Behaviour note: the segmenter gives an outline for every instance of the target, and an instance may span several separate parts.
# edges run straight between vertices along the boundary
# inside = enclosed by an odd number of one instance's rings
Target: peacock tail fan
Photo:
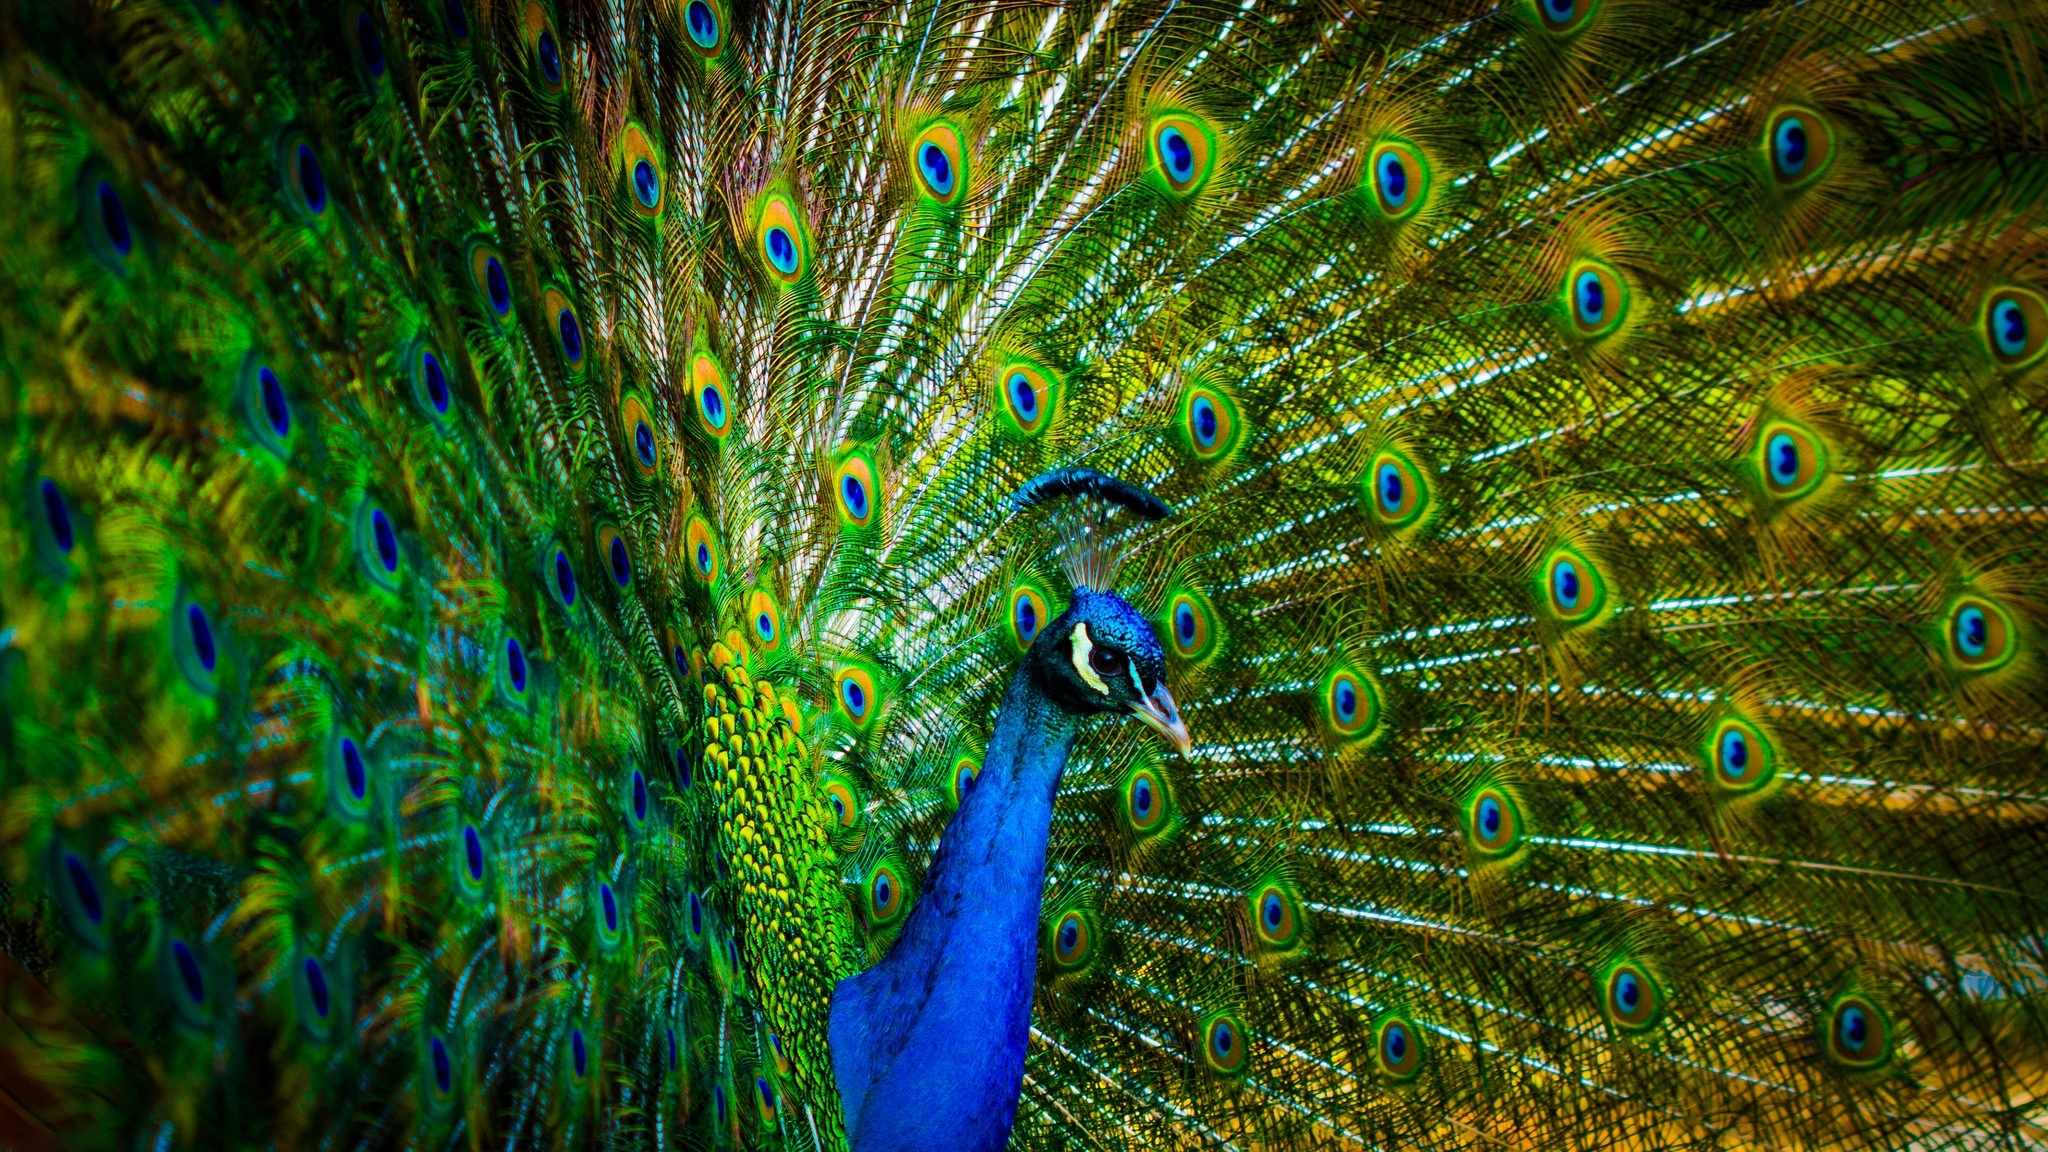
[[[2044,18],[2024,5],[1844,0],[1392,0],[1367,7],[1121,0],[1097,7],[933,0],[896,5],[562,0],[0,3],[0,399],[8,432],[0,484],[1,1144],[18,1148],[846,1147],[827,1024],[834,989],[909,936],[937,848],[997,764],[996,721],[1012,671],[1081,592],[1116,591],[1154,631],[1193,749],[1108,721],[1083,725],[1053,807],[1015,1148],[1665,1147],[2032,1148],[2048,1078],[2048,660],[2048,101]]]

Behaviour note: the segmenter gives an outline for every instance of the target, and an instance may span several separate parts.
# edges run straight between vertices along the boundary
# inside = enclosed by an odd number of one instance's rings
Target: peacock
[[[2048,9],[2018,0],[234,0],[0,0],[0,1102],[0,1147],[15,1150],[606,1148],[619,1150],[2012,1149],[2048,1148]]]

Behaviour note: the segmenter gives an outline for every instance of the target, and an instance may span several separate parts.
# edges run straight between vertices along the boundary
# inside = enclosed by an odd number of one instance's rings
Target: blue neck
[[[880,964],[837,985],[830,1010],[829,1043],[852,1152],[905,1152],[916,1149],[998,1152],[1008,1140],[1019,1094],[1028,1040],[1050,816],[1078,723],[1038,688],[1028,659],[1011,680],[981,772],[944,833],[920,896],[894,946]]]

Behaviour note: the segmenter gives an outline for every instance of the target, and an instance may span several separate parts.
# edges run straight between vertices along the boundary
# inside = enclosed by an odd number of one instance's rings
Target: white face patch
[[[1093,644],[1086,623],[1078,623],[1071,633],[1072,662],[1077,673],[1089,686],[1106,696],[1110,694],[1108,686],[1091,667]]]

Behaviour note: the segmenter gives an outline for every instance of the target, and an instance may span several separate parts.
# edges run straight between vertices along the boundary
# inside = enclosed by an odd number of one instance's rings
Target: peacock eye
[[[1121,677],[1125,674],[1127,659],[1123,653],[1110,649],[1098,647],[1090,651],[1089,660],[1091,668],[1099,675],[1107,679]]]

